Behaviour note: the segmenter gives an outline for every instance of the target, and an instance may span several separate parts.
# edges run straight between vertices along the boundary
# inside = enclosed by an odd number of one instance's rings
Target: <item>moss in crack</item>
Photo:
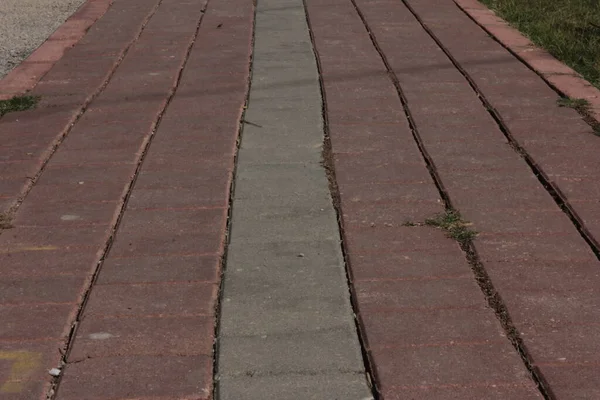
[[[5,213],[0,213],[0,230],[4,229],[8,229],[13,228],[13,226],[11,222],[11,219],[9,215]]]
[[[446,212],[438,214],[431,218],[425,219],[425,225],[437,227],[444,230],[447,234],[447,236],[455,240],[464,245],[467,244],[476,237],[477,232],[470,228],[470,223],[463,220],[459,212],[455,210],[447,210]]]

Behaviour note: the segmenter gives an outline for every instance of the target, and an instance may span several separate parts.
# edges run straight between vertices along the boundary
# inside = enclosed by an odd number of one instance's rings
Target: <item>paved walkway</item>
[[[204,399],[227,400],[600,399],[600,265],[599,140],[574,110],[556,106],[557,94],[448,0],[257,0],[115,0],[111,7],[41,80],[31,93],[42,97],[38,109],[4,115],[0,120],[0,209],[13,226],[0,233],[0,398],[9,400]],[[452,238],[426,220],[458,210],[478,235]]]

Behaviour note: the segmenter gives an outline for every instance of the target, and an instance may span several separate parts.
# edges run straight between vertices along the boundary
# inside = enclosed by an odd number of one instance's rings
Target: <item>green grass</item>
[[[576,110],[581,113],[585,113],[588,112],[590,105],[589,101],[585,99],[575,98],[570,98],[567,97],[563,98],[559,98],[556,103],[561,107],[567,107],[572,108]]]
[[[36,106],[40,99],[39,97],[35,96],[16,96],[12,98],[7,100],[0,100],[0,117],[10,112],[14,112],[21,111],[33,108]]]
[[[469,228],[470,224],[463,220],[459,212],[453,210],[449,210],[444,213],[438,214],[432,218],[426,218],[425,225],[437,227],[446,231],[448,237],[456,240],[461,243],[465,243],[475,238],[477,234],[477,232]]]
[[[537,45],[547,50],[554,56],[578,72],[587,80],[600,89],[600,0],[480,0],[500,16],[527,36]]]

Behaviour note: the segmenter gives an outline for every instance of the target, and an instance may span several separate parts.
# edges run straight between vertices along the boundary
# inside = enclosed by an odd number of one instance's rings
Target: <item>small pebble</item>
[[[49,372],[50,375],[56,377],[60,376],[61,372],[61,370],[57,368],[52,368]]]

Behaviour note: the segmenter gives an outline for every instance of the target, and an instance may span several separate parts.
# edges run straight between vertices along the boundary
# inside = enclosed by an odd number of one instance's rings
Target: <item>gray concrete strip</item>
[[[238,162],[232,211],[231,232],[223,287],[219,337],[217,382],[218,398],[222,400],[270,399],[362,400],[371,398],[350,303],[338,228],[325,171],[321,164],[323,136],[322,104],[317,69],[301,0],[259,0],[257,8],[252,85]]]
[[[296,201],[295,197],[305,198],[311,204],[321,198],[321,205],[323,199],[329,199],[328,181],[321,167],[316,160],[307,164],[299,165],[295,163],[286,164],[246,165],[238,163],[236,182],[236,191],[235,196],[236,200],[244,200],[260,202],[262,198],[279,197],[283,201]],[[269,162],[269,152],[264,152],[265,162]],[[244,157],[244,149],[240,149],[240,158]],[[277,148],[273,148],[272,153],[278,152]],[[310,157],[321,158],[311,154]]]
[[[335,212],[329,207],[324,208],[318,205],[312,207],[308,204],[291,208],[287,206],[268,209],[260,202],[240,201],[237,212],[232,218],[231,242],[252,244],[276,241],[283,239],[287,241],[330,240],[335,240],[339,238],[337,228]]]
[[[308,376],[304,375],[294,375],[259,377],[232,378],[225,378],[221,381],[222,393],[220,400],[263,400],[267,399],[286,400],[296,400],[300,398],[304,400],[338,400],[357,399],[357,394],[362,393],[364,399],[370,399],[371,395],[365,388],[364,378],[363,374],[353,374],[338,374],[333,376],[323,375]],[[328,391],[316,391],[315,388],[323,388],[328,387]]]
[[[338,284],[345,278],[340,266],[343,261],[338,249],[339,245],[337,240],[323,241],[273,242],[254,245],[239,244],[231,246],[225,290],[226,294],[237,293],[224,299],[226,311],[244,310],[244,314],[239,313],[235,318],[222,318],[220,327],[222,336],[265,335],[275,335],[298,332],[318,331],[343,327],[351,328],[353,323],[346,313],[340,313],[340,309],[346,308],[348,295],[345,286]],[[252,264],[246,260],[253,260]]]

